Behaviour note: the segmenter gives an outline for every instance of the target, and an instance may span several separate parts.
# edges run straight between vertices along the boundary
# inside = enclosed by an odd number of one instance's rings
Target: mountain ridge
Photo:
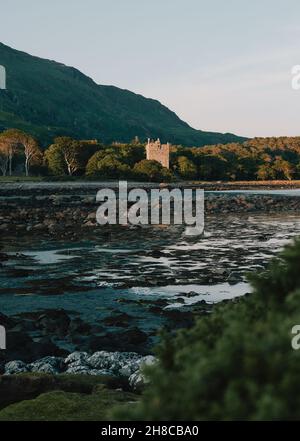
[[[12,48],[0,42],[0,64],[6,68],[7,80],[7,90],[0,90],[0,131],[12,127],[27,131],[36,137],[45,145],[50,142],[56,136],[66,135],[84,139],[98,139],[103,142],[108,143],[115,141],[128,142],[137,135],[143,142],[149,137],[154,138],[158,137],[165,141],[188,146],[201,146],[211,144],[235,142],[243,142],[246,138],[229,133],[207,132],[194,129],[187,123],[183,121],[171,110],[155,99],[146,97],[126,89],[122,89],[112,85],[100,85],[77,69],[59,62],[34,56]]]

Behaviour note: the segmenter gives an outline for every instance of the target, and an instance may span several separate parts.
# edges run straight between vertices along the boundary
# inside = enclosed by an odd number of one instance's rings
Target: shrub
[[[134,169],[134,173],[137,179],[144,181],[155,181],[153,182],[167,181],[167,182],[172,180],[173,176],[172,172],[168,169],[164,167],[158,162],[154,160],[147,160],[145,159],[135,164]]]
[[[102,151],[99,151],[92,156],[88,162],[86,170],[86,175],[103,179],[124,179],[130,176],[130,167],[126,164],[120,161],[116,155],[110,154],[106,154]]]
[[[196,178],[197,174],[197,168],[193,162],[188,158],[184,156],[179,156],[177,159],[177,163],[176,168],[180,176],[184,179],[192,179]]]
[[[300,416],[300,384],[299,380],[300,352],[291,348],[291,328],[300,321],[300,240],[284,249],[282,254],[271,263],[266,271],[249,276],[254,289],[252,293],[236,300],[216,305],[211,314],[200,317],[191,329],[178,332],[175,336],[165,336],[158,349],[159,363],[148,371],[150,385],[144,394],[141,403],[127,411],[118,412],[116,417],[125,419],[160,420],[298,420]]]

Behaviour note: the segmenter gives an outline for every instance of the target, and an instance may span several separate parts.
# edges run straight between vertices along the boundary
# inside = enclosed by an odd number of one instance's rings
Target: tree
[[[1,167],[2,175],[6,175],[8,168],[9,176],[13,175],[12,174],[12,164],[13,158],[19,149],[19,137],[22,132],[16,129],[10,129],[3,132],[0,137],[1,161],[2,166]]]
[[[53,144],[46,149],[45,154],[44,154],[47,166],[51,174],[55,175],[56,176],[61,176],[66,174],[67,172],[66,166],[61,149],[58,148],[57,145]]]
[[[33,161],[41,157],[41,153],[39,149],[38,145],[35,139],[29,135],[23,133],[20,137],[20,142],[24,149],[25,161],[25,175],[28,176],[29,174],[29,168]]]
[[[124,162],[131,167],[132,167],[138,162],[144,159],[145,159],[146,154],[144,145],[132,144],[134,145],[125,145],[120,148],[116,152],[120,158],[121,161]]]
[[[55,143],[59,147],[57,148],[61,150],[62,156],[67,167],[68,174],[71,176],[79,169],[78,153],[79,146],[78,142],[77,142],[71,138],[67,137],[61,137],[55,139]]]
[[[177,159],[177,167],[176,169],[182,178],[187,179],[192,179],[196,177],[197,175],[197,168],[193,162],[185,156],[179,156]]]
[[[228,161],[218,155],[209,154],[207,155],[202,151],[198,159],[199,163],[199,179],[206,180],[217,180],[228,179]]]
[[[7,143],[3,142],[5,141],[0,138],[0,169],[2,173],[3,176],[6,176],[7,171],[9,162],[9,149]]]
[[[105,179],[109,179],[126,178],[130,176],[130,169],[128,165],[121,162],[119,158],[115,155],[104,151],[99,151],[94,154],[90,159],[87,165],[86,172],[88,176],[96,177]]]
[[[135,164],[133,171],[137,178],[141,180],[152,181],[157,181],[155,182],[164,181],[168,181],[172,180],[173,176],[172,172],[168,169],[164,167],[158,162],[154,160],[147,160],[145,159]]]
[[[56,175],[61,175],[68,174],[70,177],[81,169],[83,169],[87,161],[87,155],[91,150],[94,151],[96,147],[92,144],[86,145],[88,143],[81,142],[68,137],[57,137],[52,145],[46,150],[45,155],[49,170]]]
[[[270,180],[275,179],[275,173],[274,169],[269,165],[271,164],[261,164],[258,169],[257,174],[257,178],[260,180]]]
[[[22,150],[25,158],[24,162],[25,174],[27,177],[29,174],[29,168],[33,161],[41,157],[41,152],[38,145],[37,141],[30,135],[20,130],[15,129],[11,129],[3,133],[4,141],[7,145],[9,158],[9,171],[11,176],[11,165],[13,156],[18,150]]]
[[[294,172],[294,168],[292,164],[282,158],[283,157],[277,156],[279,157],[276,157],[274,162],[273,164],[273,168],[275,172],[276,176],[276,179],[286,179],[291,180],[293,176]]]

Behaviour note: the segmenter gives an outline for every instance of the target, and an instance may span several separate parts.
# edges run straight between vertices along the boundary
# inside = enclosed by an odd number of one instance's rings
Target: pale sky
[[[53,0],[49,1],[33,0],[0,0],[0,41],[10,46],[44,58],[52,59],[77,68],[100,84],[112,84],[158,100],[167,106],[195,128],[212,131],[229,132],[251,137],[258,136],[300,135],[300,90],[293,90],[291,86],[291,67],[300,63],[300,0],[83,0]]]

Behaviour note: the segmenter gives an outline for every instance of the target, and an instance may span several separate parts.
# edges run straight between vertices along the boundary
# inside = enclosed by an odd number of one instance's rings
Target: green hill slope
[[[164,141],[168,141],[178,144],[200,146],[207,144],[225,143],[245,140],[232,134],[225,134],[205,132],[193,129],[189,125],[178,118],[176,114],[155,100],[116,87],[99,85],[76,69],[56,62],[32,56],[23,52],[18,51],[0,43],[0,65],[5,66],[7,74],[7,90],[0,90],[0,130],[15,127],[25,130],[38,137],[42,143],[47,143],[56,135],[69,135],[76,138],[89,139],[98,139],[104,142],[109,142],[117,140],[126,142],[138,135],[143,142],[147,137],[159,137]]]

